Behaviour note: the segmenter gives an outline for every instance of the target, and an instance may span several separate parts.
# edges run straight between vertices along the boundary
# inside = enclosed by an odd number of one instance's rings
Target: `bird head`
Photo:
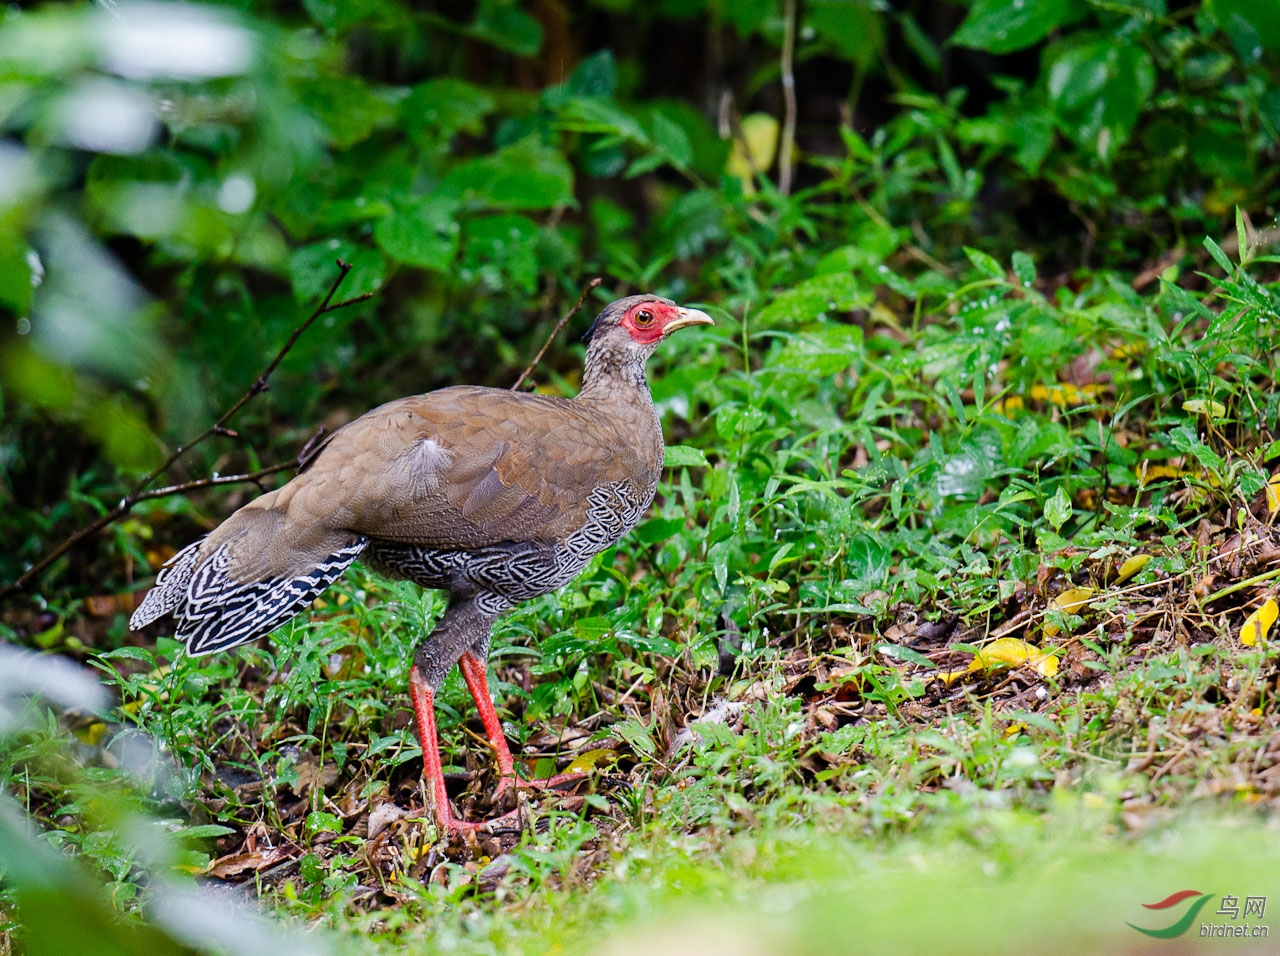
[[[671,300],[658,296],[646,294],[627,297],[612,302],[601,311],[583,338],[591,348],[605,347],[621,351],[641,350],[647,355],[659,342],[678,329],[692,325],[714,325],[712,318],[701,310],[682,308]]]

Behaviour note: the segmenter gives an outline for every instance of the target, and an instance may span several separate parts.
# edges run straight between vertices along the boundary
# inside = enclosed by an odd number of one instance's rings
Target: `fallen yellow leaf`
[[[989,671],[1003,665],[1011,666],[1032,665],[1042,676],[1054,676],[1059,668],[1057,658],[1018,638],[1002,638],[982,648],[975,658],[975,663]]]
[[[1110,358],[1122,360],[1133,358],[1140,356],[1145,349],[1144,343],[1129,343],[1131,344],[1119,345],[1112,349],[1110,353]]]
[[[741,136],[734,138],[726,166],[726,172],[742,181],[744,195],[753,195],[755,191],[754,174],[767,171],[773,164],[777,149],[780,125],[775,118],[767,114],[753,113],[743,117],[741,123]]]
[[[1138,472],[1139,486],[1143,487],[1152,482],[1160,479],[1177,478],[1193,473],[1178,466],[1163,464],[1153,464],[1148,460],[1144,460],[1139,467]]]
[[[1051,677],[1057,673],[1059,665],[1057,658],[1018,638],[1001,638],[980,649],[966,669],[956,671],[940,672],[937,676],[948,685],[965,676],[980,671],[990,672],[1007,667],[1030,665],[1042,676]]]
[[[1140,572],[1151,559],[1151,555],[1140,553],[1129,558],[1120,566],[1117,578],[1117,583],[1122,583]]]
[[[1194,399],[1183,402],[1182,409],[1191,413],[1205,415],[1211,418],[1223,418],[1227,412],[1225,406],[1217,402],[1198,399]]]
[[[595,749],[578,754],[565,770],[564,773],[581,773],[585,774],[593,772],[601,762],[617,760],[617,753],[609,749]]]
[[[1253,646],[1266,639],[1270,629],[1280,614],[1280,609],[1273,598],[1268,598],[1265,603],[1248,617],[1241,629],[1239,634],[1241,642],[1248,646]]]
[[[1096,383],[1090,383],[1080,386],[1070,383],[1055,383],[1051,386],[1038,384],[1031,387],[1028,392],[1028,398],[1037,401],[1048,401],[1060,407],[1084,404],[1096,398],[1102,392],[1102,387]]]
[[[1097,592],[1092,588],[1073,588],[1062,592],[1050,601],[1049,607],[1070,614],[1074,614],[1086,607],[1094,598]],[[1056,624],[1046,623],[1041,630],[1045,637],[1053,637],[1061,630]]]
[[[106,735],[107,727],[106,722],[96,721],[75,729],[73,732],[77,739],[90,746],[98,746]]]
[[[1280,509],[1280,472],[1270,478],[1266,486],[1266,495],[1268,508],[1269,512],[1273,514]]]

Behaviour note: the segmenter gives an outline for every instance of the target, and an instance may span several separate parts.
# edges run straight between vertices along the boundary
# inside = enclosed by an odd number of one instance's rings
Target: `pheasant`
[[[487,686],[486,659],[495,619],[517,603],[558,589],[638,523],[654,497],[663,459],[662,429],[646,381],[645,363],[661,341],[681,327],[714,324],[709,316],[655,295],[637,295],[615,301],[600,312],[583,339],[588,343],[581,389],[575,399],[468,386],[451,387],[381,405],[333,433],[289,483],[246,504],[204,538],[184,547],[164,567],[129,622],[136,631],[169,614],[176,620],[176,637],[193,657],[223,651],[264,636],[299,614],[359,557],[379,572],[448,592],[450,601],[438,626],[417,649],[408,677],[431,812],[445,833],[487,824],[458,820],[449,805],[435,722],[434,697],[456,663],[478,708],[500,774],[499,793],[516,783],[514,762]]]

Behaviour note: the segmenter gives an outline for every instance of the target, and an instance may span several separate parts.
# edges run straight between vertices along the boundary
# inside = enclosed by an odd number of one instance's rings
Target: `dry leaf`
[[[1247,646],[1253,646],[1266,639],[1270,629],[1280,614],[1280,609],[1273,598],[1268,598],[1263,605],[1249,616],[1240,630],[1240,641]]]
[[[203,875],[214,878],[225,879],[250,871],[259,871],[289,858],[290,852],[288,847],[276,847],[261,850],[233,853],[215,860]]]
[[[368,822],[368,839],[372,840],[376,837],[392,823],[406,816],[408,812],[391,801],[387,801],[380,804],[369,813]]]
[[[111,617],[117,614],[131,614],[141,599],[143,592],[88,596],[83,600],[86,613],[92,617],[102,618]]]

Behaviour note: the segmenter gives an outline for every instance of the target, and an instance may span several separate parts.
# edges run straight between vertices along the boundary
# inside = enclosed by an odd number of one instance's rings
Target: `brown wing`
[[[457,387],[392,402],[373,410],[336,432],[306,469],[282,491],[277,505],[287,512],[370,537],[436,547],[476,547],[516,540],[558,541],[583,524],[590,490],[606,482],[629,481],[641,487],[651,484],[661,464],[661,444],[636,443],[625,434],[632,423],[597,414],[568,400],[492,389]]]

